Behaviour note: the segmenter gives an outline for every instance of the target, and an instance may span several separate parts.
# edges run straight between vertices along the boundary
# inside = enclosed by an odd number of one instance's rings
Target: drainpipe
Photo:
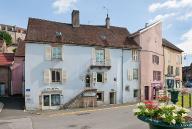
[[[124,103],[123,98],[124,100],[123,94],[124,96],[124,92],[123,91],[124,91],[124,87],[123,84],[124,86],[123,77],[124,77],[123,74],[123,60],[124,62],[123,53],[123,47],[122,50],[122,72],[121,70],[122,75],[122,105]]]

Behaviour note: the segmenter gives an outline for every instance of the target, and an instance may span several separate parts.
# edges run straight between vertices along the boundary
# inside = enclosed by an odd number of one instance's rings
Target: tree
[[[7,46],[11,45],[12,43],[12,38],[10,34],[5,31],[0,31],[0,39],[1,37],[4,41],[5,40]]]

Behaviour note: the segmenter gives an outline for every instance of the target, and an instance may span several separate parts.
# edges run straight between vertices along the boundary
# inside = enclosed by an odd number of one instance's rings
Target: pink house
[[[164,82],[163,81],[164,69],[163,71],[164,66],[163,55],[162,36],[162,26],[161,22],[157,22],[147,26],[144,28],[132,34],[132,38],[133,36],[135,40],[142,48],[142,49],[140,53],[140,71],[141,79],[140,83],[141,89],[141,100],[151,100],[156,99],[159,89],[162,89],[163,87]]]
[[[14,62],[11,68],[12,70],[12,95],[19,95],[17,94],[22,95],[20,94],[24,95],[24,68],[25,52],[25,44],[24,42],[20,42],[16,51],[14,59]]]

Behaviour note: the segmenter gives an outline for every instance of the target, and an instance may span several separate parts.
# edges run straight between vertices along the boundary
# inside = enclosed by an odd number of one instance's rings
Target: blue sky
[[[28,17],[32,17],[51,20],[70,23],[71,21],[71,12],[74,8],[80,10],[80,20],[81,24],[92,24],[103,25],[105,20],[106,15],[106,11],[103,7],[105,6],[109,11],[109,15],[111,19],[111,25],[116,26],[120,26],[127,27],[130,32],[134,32],[140,28],[144,27],[145,23],[150,23],[160,19],[163,21],[163,36],[184,50],[185,50],[185,53],[192,54],[192,0],[129,0],[2,0],[1,3],[0,13],[1,11],[0,19],[0,23],[4,24],[8,24],[20,26],[26,28],[27,26]],[[192,55],[190,61],[188,57],[188,64],[192,59]]]

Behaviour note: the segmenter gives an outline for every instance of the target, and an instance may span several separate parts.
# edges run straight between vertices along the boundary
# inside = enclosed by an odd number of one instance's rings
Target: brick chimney
[[[106,21],[106,28],[109,29],[110,29],[110,18],[108,17],[108,13],[105,21]]]
[[[72,26],[75,27],[80,27],[80,22],[79,15],[79,11],[77,10],[73,10],[72,13]]]

